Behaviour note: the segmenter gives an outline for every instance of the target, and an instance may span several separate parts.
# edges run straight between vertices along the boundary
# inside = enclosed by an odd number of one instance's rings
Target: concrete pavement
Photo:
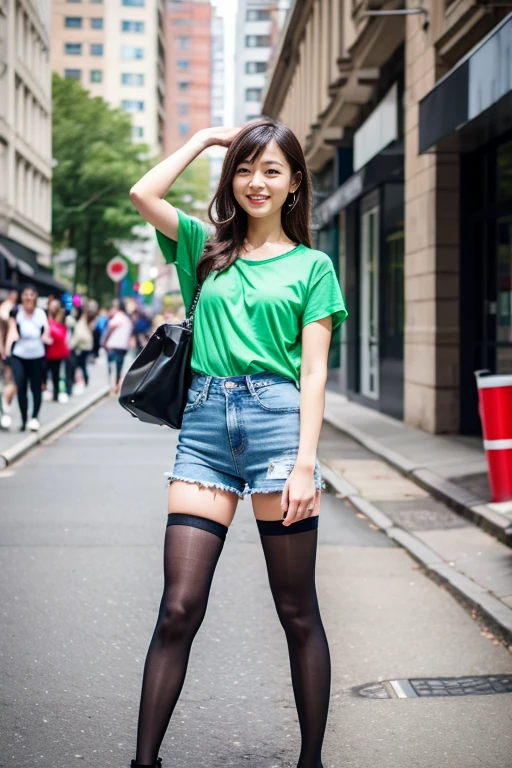
[[[512,546],[512,502],[492,503],[488,480],[486,459],[481,438],[453,435],[432,435],[406,425],[402,422],[351,401],[334,391],[328,389],[326,398],[325,421],[351,437],[405,476],[463,516],[485,529],[508,546]]]
[[[108,394],[109,389],[106,359],[103,350],[100,356],[94,364],[89,365],[89,384],[87,388],[79,386],[74,386],[74,393],[66,404],[43,401],[38,419],[41,426],[40,432],[35,433],[28,431],[20,432],[21,420],[16,398],[12,403],[11,410],[13,421],[12,426],[8,429],[0,429],[0,469],[15,461],[66,424],[74,419]],[[29,399],[29,416],[31,412]],[[29,389],[29,398],[32,397]]]
[[[71,765],[110,768],[126,768],[134,755],[137,713],[143,662],[155,620],[162,586],[162,548],[166,517],[165,471],[172,466],[176,433],[135,422],[111,399],[93,411],[78,427],[0,472],[1,519],[0,548],[2,627],[0,638],[0,671],[2,689],[0,766],[66,768]],[[506,649],[482,634],[478,623],[447,593],[425,576],[408,554],[342,501],[324,493],[321,513],[317,584],[333,662],[333,687],[324,755],[324,768],[483,768],[509,768],[512,749],[511,694],[450,699],[363,699],[352,688],[375,680],[427,676],[512,673],[512,658]],[[261,549],[249,502],[240,504],[216,573],[206,619],[194,643],[186,683],[162,749],[165,768],[295,768],[299,737],[284,636],[277,620],[268,587]],[[332,458],[332,435],[324,431],[318,454]],[[346,459],[359,460],[360,446],[343,443]]]

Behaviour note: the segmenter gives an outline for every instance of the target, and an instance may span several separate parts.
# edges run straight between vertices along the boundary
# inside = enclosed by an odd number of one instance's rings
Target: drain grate
[[[388,698],[447,697],[485,695],[505,693],[512,693],[512,675],[496,675],[470,676],[455,678],[414,678],[399,680],[393,680],[366,684],[352,689],[354,694],[367,698],[379,699]]]

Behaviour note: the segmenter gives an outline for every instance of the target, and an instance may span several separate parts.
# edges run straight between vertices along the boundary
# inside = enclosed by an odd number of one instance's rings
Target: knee
[[[300,599],[292,599],[283,600],[277,607],[278,614],[282,626],[286,634],[294,637],[295,640],[300,643],[306,642],[314,628],[316,621],[315,612],[307,609],[301,602]]]
[[[202,622],[205,612],[205,606],[186,600],[175,598],[166,601],[162,604],[155,632],[161,642],[165,644],[192,637],[196,634]]]

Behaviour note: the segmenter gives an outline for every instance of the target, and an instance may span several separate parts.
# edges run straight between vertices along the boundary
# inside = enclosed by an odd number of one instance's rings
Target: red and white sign
[[[128,271],[128,265],[126,261],[120,257],[114,257],[107,263],[106,270],[108,277],[113,281],[117,283],[121,281],[126,275]]]

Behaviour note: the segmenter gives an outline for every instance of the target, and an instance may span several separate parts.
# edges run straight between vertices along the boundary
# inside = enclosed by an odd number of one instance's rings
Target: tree
[[[112,108],[100,97],[91,98],[76,80],[63,78],[54,73],[53,80],[53,243],[55,248],[71,247],[77,249],[77,262],[76,281],[88,295],[99,295],[112,290],[112,285],[105,273],[105,265],[111,257],[119,253],[114,243],[118,240],[134,239],[132,228],[141,224],[141,218],[129,202],[129,189],[146,171],[150,164],[148,158],[149,151],[146,145],[133,143],[131,120],[122,110]]]

